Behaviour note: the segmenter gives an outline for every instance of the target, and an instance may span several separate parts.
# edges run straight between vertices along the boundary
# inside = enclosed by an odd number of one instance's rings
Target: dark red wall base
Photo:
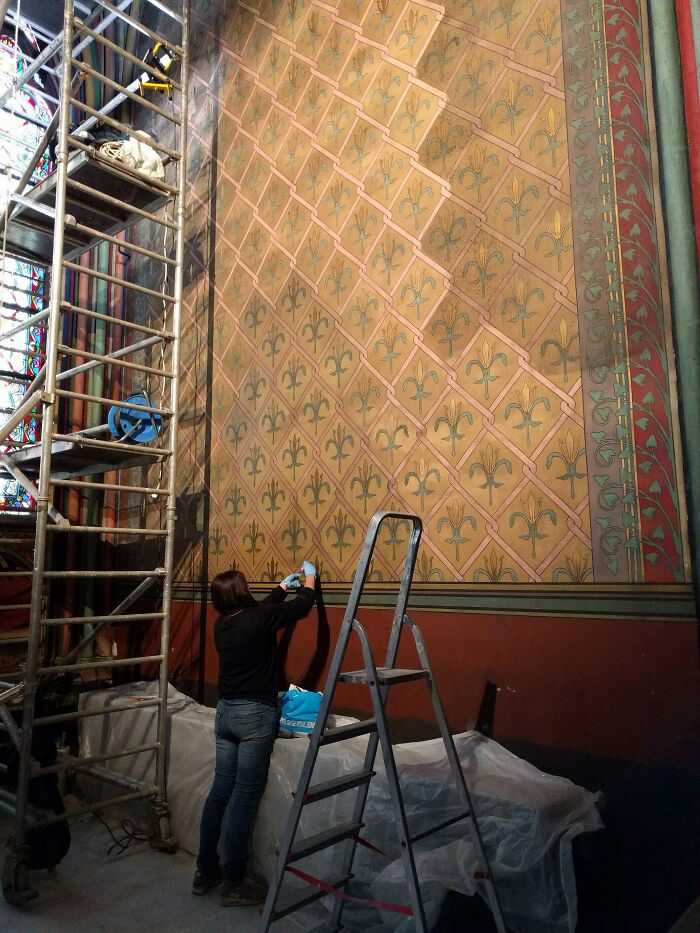
[[[495,719],[495,737],[642,763],[661,763],[700,770],[700,679],[696,625],[688,622],[464,614],[417,611],[410,613],[423,632],[452,730],[461,732],[475,721],[486,681],[499,685]],[[326,609],[330,633],[321,628],[322,657],[318,658],[319,628],[317,611],[297,625],[285,646],[284,680],[320,689],[342,618],[341,608]],[[199,633],[199,604],[180,603],[173,606],[171,665],[174,681],[193,690],[198,685]],[[392,690],[389,715],[414,723],[431,719],[424,683],[400,685]],[[366,609],[357,614],[377,648],[376,657],[381,664],[391,622],[389,610]],[[211,633],[215,615],[209,608],[203,694],[210,702],[216,697],[217,661]],[[367,688],[339,685],[334,706],[368,712]],[[408,638],[400,651],[399,666],[418,666]],[[354,637],[344,669],[362,666],[359,647]],[[321,676],[306,676],[315,656]]]

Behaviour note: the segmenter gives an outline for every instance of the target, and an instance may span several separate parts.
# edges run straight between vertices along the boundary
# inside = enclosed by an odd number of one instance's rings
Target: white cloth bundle
[[[163,163],[157,151],[148,143],[153,141],[148,134],[142,131],[137,131],[135,135],[125,140],[105,143],[100,149],[101,153],[122,163],[128,167],[158,180],[163,180],[165,175]]]

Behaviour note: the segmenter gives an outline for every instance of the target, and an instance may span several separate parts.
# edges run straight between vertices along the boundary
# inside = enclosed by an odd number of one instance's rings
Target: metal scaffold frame
[[[2,609],[28,610],[27,652],[18,683],[0,682],[0,725],[16,748],[18,759],[16,795],[0,789],[0,808],[15,815],[15,828],[2,875],[5,898],[18,906],[36,895],[28,882],[31,852],[27,837],[30,830],[68,819],[68,815],[39,813],[31,804],[31,781],[44,775],[77,770],[129,791],[80,809],[80,813],[135,799],[151,798],[151,843],[172,851],[166,784],[166,724],[171,601],[175,543],[177,434],[180,360],[179,341],[184,258],[188,77],[188,0],[147,0],[138,6],[180,37],[166,38],[128,12],[134,0],[100,0],[86,22],[75,16],[74,0],[65,0],[62,31],[0,98],[0,107],[55,56],[60,59],[60,104],[0,218],[3,264],[8,254],[50,269],[49,304],[2,333],[8,339],[31,325],[45,328],[45,357],[41,368],[0,430],[0,475],[13,476],[35,501],[31,514],[11,517],[34,522],[33,538],[18,529],[17,545],[34,540],[32,567],[1,571],[0,583],[31,579],[30,603],[14,603]],[[37,692],[60,675],[74,676],[143,664],[158,665],[159,697],[139,704],[155,706],[157,716],[156,741],[112,754],[80,758],[66,754],[41,768],[33,755],[33,743],[39,728],[77,722],[93,712],[83,709],[37,715]],[[112,160],[86,144],[80,132],[100,125],[133,135],[131,126],[107,114],[128,103],[171,129],[176,145],[169,147],[154,139],[148,141],[166,166],[163,179],[152,178]],[[57,562],[55,542],[64,542],[67,535],[111,542],[124,539],[161,541],[162,566],[113,570]],[[153,521],[139,507],[140,524],[110,524],[99,509],[98,521],[72,521],[62,513],[61,497],[106,494],[165,504]],[[69,294],[69,277],[86,276],[98,286],[162,303],[162,322],[155,326],[85,306],[90,301]],[[91,658],[86,652],[105,629],[116,623],[160,624],[158,652],[138,657]],[[52,598],[51,587],[96,578],[139,584],[109,612],[99,616],[75,599],[68,615]],[[104,243],[109,251],[125,247],[162,269],[162,289],[152,288],[78,259]],[[178,80],[103,35],[115,19],[140,42],[161,43],[179,64]],[[126,85],[80,61],[77,55],[91,43],[121,59],[125,70],[131,68],[135,78]],[[154,780],[139,783],[104,768],[109,759],[146,752],[155,754]],[[120,426],[120,413],[152,427],[152,436],[140,443],[132,430],[101,423],[66,428],[66,410],[75,402],[84,420],[102,419],[106,409]],[[93,347],[83,337],[73,345],[65,336],[78,330],[65,325],[76,319],[95,324],[111,329],[112,349]],[[144,219],[163,232],[163,252],[120,239],[118,235]],[[114,397],[114,386],[138,378],[160,380],[160,400]],[[57,138],[55,172],[31,188],[29,180],[54,134]],[[13,443],[9,437],[34,410],[41,426],[40,444]],[[45,632],[84,631],[83,637],[60,655],[47,648]],[[179,110],[157,106],[144,91],[150,79],[179,97]],[[80,98],[80,85],[87,79],[98,83],[110,97],[99,110]],[[162,585],[162,608],[156,612],[139,611],[138,601],[156,581]],[[148,478],[140,483],[124,482],[121,471],[140,467]],[[95,372],[118,374],[96,392],[88,377]],[[113,714],[133,707],[127,703],[112,705],[106,712]],[[147,360],[154,351],[159,360],[153,365],[132,359]],[[77,112],[83,121],[75,128],[70,117]]]

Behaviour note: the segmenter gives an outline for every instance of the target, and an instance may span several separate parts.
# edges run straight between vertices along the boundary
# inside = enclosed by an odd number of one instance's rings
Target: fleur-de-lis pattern
[[[493,584],[682,581],[685,574],[668,357],[662,308],[663,270],[658,245],[643,74],[646,38],[627,12],[641,0],[494,2],[399,0],[278,0],[211,1],[206,18],[196,7],[186,230],[180,467],[195,516],[198,489],[210,497],[208,529],[191,528],[196,558],[180,560],[178,574],[198,573],[206,546],[210,572],[236,565],[255,581],[278,579],[307,555],[321,562],[328,581],[352,580],[369,515],[381,507],[420,513],[427,541],[417,565],[416,583],[458,582]],[[378,541],[370,579],[397,580],[407,529],[395,522]],[[637,35],[633,43],[603,42],[606,15]],[[619,216],[610,210],[614,189],[620,200]]]

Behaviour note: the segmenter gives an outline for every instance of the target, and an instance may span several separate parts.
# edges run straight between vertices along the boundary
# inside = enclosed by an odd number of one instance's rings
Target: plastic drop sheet
[[[602,827],[597,805],[598,796],[561,777],[545,774],[479,733],[469,732],[454,736],[509,929],[519,933],[574,933],[577,917],[576,888],[571,846],[574,836]],[[168,798],[171,811],[171,828],[183,848],[196,855],[201,811],[214,775],[214,710],[168,687]],[[365,812],[363,835],[382,855],[358,845],[350,894],[384,903],[409,904],[408,891],[397,842],[395,822],[383,763],[379,754]],[[410,830],[415,835],[462,812],[440,739],[393,746]],[[110,716],[93,716],[81,720],[81,755],[99,755],[154,741],[156,717],[154,707],[141,708],[142,701],[157,694],[157,684],[143,682],[83,695],[82,708],[104,708],[131,698],[135,709]],[[414,848],[429,926],[436,924],[446,891],[453,890],[468,895],[475,894],[474,872],[478,869],[465,820],[421,840]],[[261,802],[253,838],[253,869],[269,879],[308,746],[307,737],[276,741],[266,789]],[[321,782],[361,768],[367,736],[320,748],[313,782]],[[344,924],[365,933],[411,933],[413,920],[391,911],[348,902],[343,911]],[[357,791],[353,790],[309,805],[302,812],[299,836],[312,835],[350,818]],[[328,918],[334,898],[328,897],[280,922],[281,931],[307,931]],[[154,780],[155,756],[153,751],[110,762],[112,770],[140,780]],[[299,867],[314,877],[327,878],[338,864],[339,851],[325,850],[299,862]],[[310,890],[306,883],[291,877],[284,882],[283,901]]]

